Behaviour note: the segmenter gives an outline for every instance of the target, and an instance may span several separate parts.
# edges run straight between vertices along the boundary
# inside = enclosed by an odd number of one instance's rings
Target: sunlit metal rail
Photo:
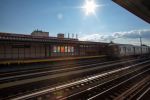
[[[13,83],[13,81],[2,84],[1,83],[1,87],[0,88],[4,88],[13,86],[18,85],[25,84],[29,83],[36,82],[44,80],[49,79],[60,77],[62,77],[66,75],[73,75],[74,74],[75,75],[76,74],[88,72],[93,71],[98,69],[102,69],[107,68],[108,71],[108,68],[112,70],[113,69],[115,69],[113,67],[111,68],[108,67],[113,66],[120,64],[128,63],[129,62],[135,61],[138,59],[134,60],[131,60],[127,61],[129,60],[122,62],[124,61],[115,63],[108,65],[101,66],[95,67],[91,67],[81,70],[81,68],[77,67],[75,67],[80,69],[78,71],[76,70],[63,73],[59,73],[57,74],[59,75],[55,74],[44,76],[40,75],[40,79],[39,77],[32,78],[33,77],[31,76],[35,73],[30,73],[33,74],[31,75],[26,77],[30,77],[31,79],[26,79],[23,77],[19,78],[21,79],[23,79],[18,81],[17,77],[16,79],[16,83],[15,80]],[[12,78],[14,79],[13,76]],[[9,79],[8,81],[10,81]],[[6,80],[7,82],[7,79]]]
[[[109,63],[107,62],[103,63],[99,63],[86,65],[74,67],[68,68],[56,69],[48,71],[46,70],[41,72],[37,72],[24,74],[18,75],[14,75],[6,77],[4,77],[0,78],[0,81],[4,83],[6,80],[6,82],[11,81],[13,81],[18,80],[16,81],[20,80],[24,80],[26,76],[26,79],[31,76],[35,76],[36,78],[36,75],[41,75],[39,76],[50,74],[54,74],[61,73],[65,71],[66,72],[67,71],[76,70],[74,71],[78,70],[82,70],[80,69],[83,68],[82,72],[83,70],[85,73],[85,69],[86,71],[91,70],[99,69],[101,67],[101,68],[104,67],[114,66],[115,65],[122,64],[130,62],[140,60],[138,59],[132,59],[134,60],[119,61],[113,61],[109,62]],[[110,63],[110,64],[111,65],[106,65],[104,64],[109,64]],[[104,65],[104,66],[100,66],[100,65]]]
[[[141,81],[138,82],[130,88],[125,91],[126,92],[121,93],[121,95],[120,95],[113,99],[116,100],[128,99],[131,100],[136,100],[143,92],[144,91],[149,87],[150,87],[150,76],[148,76],[144,77]]]
[[[121,97],[117,98],[115,97],[119,96],[120,92],[122,93],[122,91],[124,91],[128,89],[132,86],[138,81],[141,76],[145,76],[146,71],[148,73],[150,71],[150,67],[149,69],[145,70],[144,71],[133,76],[128,79],[125,80],[113,86],[108,89],[93,96],[87,99],[89,100],[93,100],[106,99],[111,99],[118,100],[119,99],[120,100],[120,98],[124,98],[126,97]],[[148,79],[149,81],[149,76]]]
[[[103,83],[98,84],[94,86],[88,88],[84,90],[80,91],[76,93],[74,93],[68,96],[61,99],[62,100],[67,100],[65,99],[70,100],[74,100],[78,99],[82,100],[83,99],[84,100],[90,98],[93,94],[93,96],[97,94],[98,93],[100,93],[100,90],[102,92],[106,90],[108,88],[116,84],[116,83],[112,81],[115,81],[115,79],[111,79]],[[125,72],[126,74],[125,73],[125,77],[126,75],[127,74],[131,71],[128,70],[126,73],[124,70],[122,73],[122,74],[118,75],[120,76],[116,78],[119,79],[117,78],[122,77],[123,74],[123,72]],[[121,82],[125,79],[123,78],[121,79],[123,80],[119,82]],[[140,69],[143,68],[142,66]],[[150,65],[145,65],[148,66]]]
[[[0,77],[10,76],[13,75],[17,75],[29,73],[33,73],[39,71],[41,72],[42,71],[54,69],[66,68],[72,66],[72,67],[75,66],[79,66],[83,65],[90,64],[98,63],[106,61],[106,59],[103,59],[105,60],[98,58],[100,59],[96,58],[94,59],[88,59],[87,61],[87,59],[72,61],[56,61],[48,63],[40,63],[23,65],[19,65],[16,67],[15,65],[9,66],[5,66],[1,68],[3,70],[0,70]],[[8,70],[9,67],[12,70]],[[134,58],[129,58],[132,59]]]
[[[70,75],[74,74],[73,77],[77,75],[78,75],[76,78],[73,78],[69,80],[64,81],[64,78],[63,80],[59,80],[58,78],[54,80],[55,79],[50,79],[53,77],[51,76],[58,77],[57,74],[45,76],[40,76],[40,79],[42,79],[42,83],[44,83],[44,85],[43,87],[40,82],[40,85],[38,80],[39,80],[38,76],[37,78],[32,78],[32,76],[31,75],[31,79],[23,79],[23,77],[21,78],[22,80],[13,81],[2,84],[0,84],[2,86],[0,87],[2,91],[0,91],[2,95],[1,96],[0,98],[10,98],[15,96],[15,97],[23,94],[30,93],[34,91],[40,90],[42,89],[49,88],[47,85],[48,85],[52,87],[53,86],[57,86],[63,84],[65,84],[71,82],[77,81],[86,77],[90,77],[90,76],[95,74],[95,75],[101,72],[105,72],[104,71],[105,68],[105,71],[111,71],[109,70],[120,68],[123,67],[122,64],[128,65],[126,64],[127,62],[129,66],[130,63],[142,62],[141,61],[147,60],[145,59],[142,60],[138,59],[128,59],[130,60],[126,60],[125,59],[126,63],[125,62],[120,60],[116,61],[112,61],[108,62],[100,63],[101,66],[97,66],[93,67],[93,64],[88,66],[86,66],[90,68],[90,70],[84,68],[87,68],[83,66],[80,66],[79,66],[75,68],[81,67],[78,71],[76,70],[75,70],[72,72],[68,71],[68,72],[61,73],[57,73],[63,78],[65,73],[65,75],[69,73],[72,74]],[[88,73],[88,75],[86,74],[84,76],[80,77],[79,76],[78,74],[82,73],[86,73],[84,72]],[[49,83],[47,83],[47,81],[48,80],[44,81],[45,77],[49,79]],[[99,71],[97,72],[91,73],[94,71]],[[121,66],[119,67],[119,64],[121,64]],[[95,67],[99,67],[100,68],[95,68]],[[83,67],[82,71],[81,69]],[[122,61],[120,62],[117,61]],[[63,81],[61,82],[58,81]],[[33,86],[34,83],[34,88]],[[117,65],[118,67],[116,67]],[[45,84],[47,84],[46,86]],[[119,63],[116,63],[117,62]],[[26,88],[23,88],[24,87]]]
[[[136,99],[139,100],[144,100],[149,99],[150,95],[150,86]]]
[[[58,86],[51,88],[43,90],[36,92],[21,96],[15,98],[12,100],[30,99],[29,98],[35,97],[46,94],[52,92],[60,90],[73,86],[86,83],[86,82],[97,79],[98,78],[109,75],[114,73],[128,69],[132,67],[146,63],[150,62],[149,61],[145,61],[145,62],[140,63],[130,66],[114,70],[101,74],[93,76],[86,78],[84,78],[84,79],[69,83],[59,86]]]

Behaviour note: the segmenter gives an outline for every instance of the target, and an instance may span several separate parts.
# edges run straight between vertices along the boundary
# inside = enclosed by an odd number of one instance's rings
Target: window
[[[68,53],[71,52],[70,47],[69,45],[68,48]]]
[[[66,45],[65,47],[65,52],[67,52],[67,48],[68,49]]]
[[[71,52],[74,52],[74,47],[72,46],[71,48]]]
[[[57,47],[55,46],[53,46],[53,52],[57,52]]]
[[[60,46],[57,47],[57,52],[60,52]]]
[[[64,46],[61,46],[61,53],[64,53],[65,51],[65,50]]]

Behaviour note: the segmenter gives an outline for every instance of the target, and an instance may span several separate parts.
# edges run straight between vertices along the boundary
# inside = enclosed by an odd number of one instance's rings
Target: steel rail
[[[23,80],[19,80],[18,82],[18,80],[5,83],[0,84],[0,89],[13,86],[24,84],[35,82],[49,79],[61,77],[68,75],[75,75],[76,73],[76,75],[80,73],[84,73],[87,72],[85,73],[92,71],[94,71],[100,69],[98,70],[102,69],[101,70],[105,68],[109,68],[109,67],[121,64],[125,64],[124,63],[135,61],[133,60],[130,61],[122,62],[110,64],[109,65],[105,65],[92,68],[92,67],[85,69],[81,70],[77,70],[76,72],[76,70],[62,73],[55,74],[43,76],[40,75],[40,77],[36,77],[28,79],[26,79],[20,78]]]
[[[142,97],[147,93],[148,93],[149,90],[150,92],[150,86],[148,89],[137,98],[137,100],[142,100]]]
[[[108,72],[94,76],[83,79],[70,83],[69,83],[62,85],[47,89],[39,91],[25,95],[14,98],[11,100],[20,100],[28,98],[30,98],[40,95],[51,92],[56,91],[67,88],[71,86],[72,86],[83,83],[89,81],[94,80],[94,79],[102,77],[106,75],[114,73],[120,71],[133,67],[139,65],[149,62],[150,60],[149,60],[147,61],[146,61],[136,64],[129,66],[119,69]]]
[[[138,93],[142,90],[140,89],[144,89],[142,88],[146,86],[149,84],[145,84],[150,80],[150,76],[147,76],[147,77],[143,79],[139,82],[137,83],[133,86],[121,94],[115,98],[113,99],[116,100],[127,99],[131,99],[132,98]]]
[[[121,77],[126,76],[126,74],[122,76],[120,76],[118,77],[110,80],[97,85],[91,87],[84,90],[78,92],[70,95],[66,97],[63,97],[59,100],[64,100],[72,98],[77,98],[73,96],[75,96],[79,97],[76,95],[79,95],[85,92],[91,91],[93,89],[103,85],[110,82],[115,80]],[[141,69],[142,68],[139,68],[135,70],[130,72],[131,73],[127,73],[129,74]],[[130,68],[131,68],[131,67],[130,66]]]
[[[14,70],[6,72],[1,71],[3,72],[0,72],[0,78],[2,76],[3,77],[7,75],[10,75],[17,74],[17,75],[28,72],[29,74],[29,72],[32,73],[36,71],[40,71],[45,70],[43,71],[48,70],[50,70],[50,67],[52,67],[52,69],[54,69],[67,68],[69,66],[73,66],[71,65],[76,66],[86,64],[91,63],[95,64],[93,63],[98,63],[99,61],[98,62],[99,58],[98,60],[96,59],[88,61],[78,61],[77,63],[73,64],[71,63],[67,64],[67,67],[66,64],[59,64],[51,66],[49,66],[49,64],[44,64],[44,65],[42,64],[38,65],[38,68],[36,64],[36,67],[33,68],[32,66],[34,65],[29,65],[27,66],[32,68],[25,68],[18,70]]]
[[[150,67],[149,69],[138,74],[120,83],[102,92],[97,94],[98,95],[95,95],[87,99],[88,100],[93,100],[97,98],[98,96],[102,95],[107,92],[110,91],[115,88],[119,86],[128,81],[133,79],[133,78],[137,77],[142,74],[150,70]]]
[[[27,77],[40,74],[54,73],[61,71],[70,70],[79,69],[92,66],[97,66],[102,63],[96,63],[98,64],[93,64],[82,66],[75,67],[62,69],[53,70],[41,72],[30,73],[21,75],[12,76],[4,77],[0,78],[0,81],[8,80],[18,78],[23,77]],[[108,67],[111,66],[119,64],[122,64],[134,61],[138,60],[136,59],[132,60],[129,60],[115,63],[108,66]],[[106,66],[107,66],[107,65],[106,64]],[[104,67],[105,67],[105,66],[104,65]],[[90,68],[89,67],[89,69],[90,69]],[[22,79],[23,78],[21,78],[21,79]],[[18,81],[18,80],[17,79],[17,81]]]

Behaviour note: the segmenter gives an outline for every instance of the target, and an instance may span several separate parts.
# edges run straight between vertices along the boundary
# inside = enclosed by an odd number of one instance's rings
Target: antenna
[[[69,32],[68,34],[68,39],[69,37]]]
[[[78,39],[78,34],[76,34],[76,39]]]
[[[64,39],[66,37],[66,33],[64,33]]]
[[[72,38],[74,38],[74,34],[72,32]]]

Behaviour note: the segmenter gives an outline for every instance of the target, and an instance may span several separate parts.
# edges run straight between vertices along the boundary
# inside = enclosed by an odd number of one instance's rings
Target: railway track
[[[135,66],[141,65],[145,63],[142,62],[142,63],[133,65],[133,66],[124,67],[112,70],[110,70],[106,72],[99,74],[91,76],[89,76],[85,78],[82,78],[80,81],[79,79],[75,81],[75,80],[71,82],[66,85],[66,84],[51,88],[47,89],[42,89],[37,92],[36,91],[28,94],[24,96],[19,96],[16,98],[13,99],[16,100],[22,100],[24,98],[30,99],[33,98],[31,99],[44,98],[42,97],[46,98],[50,97],[52,98],[50,99],[65,99],[70,100],[69,99],[71,100],[75,98],[77,98],[74,100],[78,100],[77,97],[79,97],[80,97],[79,94],[82,94],[82,97],[84,97],[84,95],[82,93],[86,92],[84,90],[84,92],[79,89],[81,87],[83,87],[87,88],[87,86],[90,87],[88,86],[93,86],[93,84],[95,88],[96,84],[100,84],[99,82],[101,82],[108,83],[105,81],[110,81],[112,77],[110,79],[110,76],[114,76],[114,78],[118,78],[118,77],[123,75],[123,73],[126,74],[126,73],[132,71],[136,69],[137,70]],[[71,95],[71,94],[65,97],[61,97],[60,94],[63,93],[61,94],[69,93],[67,94],[71,93],[72,93],[72,91],[77,91],[73,89],[78,88],[78,89],[76,89],[81,91],[78,93],[75,93],[76,95]],[[92,88],[91,87],[85,90],[88,90],[88,92],[92,90]],[[140,67],[139,71],[141,71],[143,67]],[[79,98],[80,100],[85,99],[85,98]],[[149,61],[144,62],[147,63],[149,63]],[[77,95],[79,96],[75,97],[73,96],[76,96]],[[126,69],[127,71],[127,72],[125,71]],[[103,80],[103,81],[101,80],[102,78]],[[129,76],[131,76],[130,74]],[[47,99],[43,99],[45,100]],[[132,68],[134,69],[131,69]],[[130,71],[129,70],[130,68]],[[116,74],[117,73],[119,74]],[[133,73],[132,74],[133,76]],[[98,83],[97,82],[98,80]],[[71,92],[70,90],[71,89]],[[45,96],[46,94],[46,97]]]
[[[146,85],[141,83],[145,83],[149,82],[150,78],[148,75],[150,74],[148,74],[150,71],[150,69],[148,69],[143,71],[142,72],[135,75],[119,83],[114,85],[106,90],[88,98],[88,100],[100,100],[98,99],[107,100],[127,100],[125,99],[131,100],[134,96],[133,97],[132,92],[133,94],[138,91],[135,90],[140,86],[142,85],[142,86]],[[145,77],[147,78],[142,79],[144,80],[139,79]],[[132,91],[130,90],[133,89]],[[136,100],[135,98],[134,100]]]
[[[15,72],[15,73],[13,72],[8,74],[6,73],[5,75],[5,73],[1,75],[0,76],[0,83],[5,83],[11,81],[11,82],[13,81],[25,79],[42,76],[51,75],[59,73],[63,73],[64,71],[67,72],[76,70],[89,69],[87,68],[92,69],[94,69],[95,66],[96,68],[100,66],[101,67],[107,67],[104,65],[108,64],[112,64],[108,66],[109,68],[109,66],[122,64],[129,63],[136,61],[141,61],[138,59],[128,59],[130,60],[121,61],[123,60],[116,61],[112,61],[100,63],[95,63],[91,64],[87,63],[86,65],[79,65],[74,67],[70,67],[70,65],[69,65],[64,68],[61,68],[57,69],[59,68],[48,70],[47,68],[45,69],[39,70],[37,69],[29,71],[31,70],[24,71],[27,73],[23,73],[22,71],[20,72]],[[5,76],[6,75],[8,76]]]
[[[11,95],[20,93],[21,92],[25,92],[27,91],[28,92],[30,88],[31,90],[29,91],[33,90],[37,90],[35,89],[40,86],[41,87],[43,87],[43,83],[45,87],[45,84],[48,84],[49,85],[53,83],[55,86],[56,82],[57,81],[59,84],[59,81],[57,80],[56,79],[55,82],[51,80],[53,80],[52,78],[48,83],[47,80],[41,83],[42,82],[37,81],[35,85],[35,83],[31,83],[35,80],[31,79],[33,81],[29,83],[27,81],[27,85],[25,82],[24,84],[24,80],[25,78],[24,77],[20,77],[21,80],[23,80],[22,84],[19,80],[20,79],[15,79],[16,81],[9,80],[12,78],[12,79],[16,78],[13,76],[17,76],[18,78],[18,75],[14,74],[16,75],[12,75],[11,73],[11,77],[10,74],[6,74],[4,75],[9,75],[8,77],[1,76],[0,81],[1,79],[0,84],[1,82],[0,87],[0,94],[1,94],[0,98],[11,96]],[[83,64],[79,64],[83,66],[89,67],[93,65],[97,65],[95,63],[97,62],[93,62],[91,65],[87,65],[89,63],[91,62],[88,62],[87,64],[87,60],[86,62],[86,66],[85,64],[84,66],[85,61]],[[62,70],[62,71],[65,69],[60,69],[62,68],[67,67],[71,67],[73,69],[72,67],[76,65],[68,64],[70,65],[64,66],[62,66],[64,67],[60,66],[61,68],[59,69],[57,68],[55,69]],[[99,65],[102,65],[112,63],[116,61],[106,61],[108,62],[99,63]],[[46,67],[46,70],[42,72],[45,73],[45,71],[47,72],[48,71]],[[18,73],[22,73],[23,75],[21,76],[24,76],[24,72],[23,74],[22,71]],[[30,77],[27,76],[27,78],[30,78],[28,79],[32,78],[32,76]],[[20,84],[16,84],[15,82],[18,82],[16,83],[20,82]],[[56,75],[51,74],[54,76]],[[51,71],[52,72],[55,70]],[[33,74],[32,72],[31,75]],[[32,85],[34,84],[35,86]],[[76,66],[75,68],[77,68]],[[26,71],[28,71],[27,69]],[[65,81],[64,79],[63,81]],[[66,81],[68,81],[67,79]],[[30,71],[29,72],[30,74]]]
[[[119,76],[111,79],[107,81],[100,83],[99,83],[96,85],[90,87],[86,89],[84,89],[81,91],[74,93],[72,93],[72,94],[62,98],[59,99],[64,100],[88,100],[86,99],[92,100],[96,100],[94,99],[101,100],[111,100],[114,98],[105,98],[109,96],[112,97],[116,95],[118,95],[118,93],[113,91],[109,91],[113,88],[111,87],[115,87],[116,84],[120,84],[121,83],[125,80],[128,80],[129,77],[133,77],[136,74],[141,72],[141,68],[143,69],[143,67],[140,67],[138,69],[136,68],[131,70],[131,73],[130,70],[127,70],[123,75],[123,71],[120,75],[119,73]],[[115,90],[119,90],[122,88],[120,87]],[[111,94],[106,94],[104,93],[108,92]],[[147,67],[150,65],[146,65]],[[122,100],[121,98],[120,100]]]
[[[148,72],[149,72],[150,69],[147,70],[142,72],[136,75],[132,76],[132,77],[125,80],[115,85],[104,91],[93,96],[87,99],[90,100],[97,100],[101,99],[106,100],[104,99],[109,100],[113,100],[111,99],[116,100],[120,99],[122,100],[128,97],[128,96],[129,95],[130,97],[130,94],[132,93],[131,90],[128,94],[128,95],[126,95],[123,95],[122,97],[121,93],[126,93],[122,91],[128,91],[128,88],[129,90],[132,86],[136,85],[137,81],[139,86],[139,80],[141,80],[141,76],[142,77],[145,77],[145,73]],[[144,82],[146,80],[147,83],[149,79],[149,76],[147,81],[145,78],[144,78]],[[131,100],[129,98],[127,99]],[[143,83],[143,80],[142,81]]]
[[[141,96],[138,96],[137,100],[149,100],[150,94],[150,87],[148,87],[148,88],[144,90],[142,94],[139,95]]]
[[[126,59],[118,60],[110,61],[112,60],[108,61],[104,60],[105,61],[98,59],[86,61],[77,61],[76,63],[76,61],[68,63],[67,65],[67,63],[63,64],[57,64],[55,65],[51,64],[53,65],[49,64],[35,65],[24,66],[20,66],[23,68],[19,68],[15,70],[16,69],[12,70],[8,70],[8,68],[4,69],[0,69],[0,78],[10,76],[16,76],[24,74],[33,73],[39,72],[43,72],[51,70],[58,70],[68,68],[74,68],[78,66],[86,66],[87,64],[87,67],[93,65],[98,65],[98,64],[100,65],[107,64],[115,62],[119,62],[129,60],[135,59],[133,58],[129,58],[131,59]],[[1,71],[4,70],[6,71]],[[11,69],[10,67],[9,69]],[[28,68],[25,68],[26,67]]]
[[[36,64],[32,64],[17,66],[12,66],[14,65],[8,66],[0,67],[0,77],[10,76],[13,75],[17,75],[29,73],[33,73],[35,72],[48,70],[57,69],[70,67],[79,66],[83,65],[90,64],[98,63],[106,61],[107,60],[99,59],[92,59],[88,60],[83,60],[79,61],[81,60],[69,61],[65,62],[57,61],[49,63]]]
[[[150,87],[150,76],[148,76],[144,77],[141,81],[138,82],[130,88],[128,89],[120,95],[115,98],[115,100],[128,99],[132,100],[136,100],[139,96],[140,97],[143,92],[144,91],[148,88]]]

